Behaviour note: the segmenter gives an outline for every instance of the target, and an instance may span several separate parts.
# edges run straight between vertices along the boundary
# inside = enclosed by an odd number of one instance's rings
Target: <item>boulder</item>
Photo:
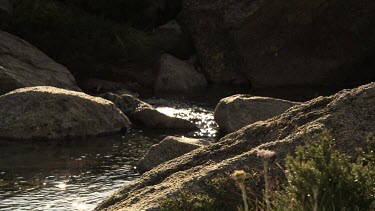
[[[306,88],[311,87],[344,87],[371,82],[375,77],[374,64],[375,46],[375,18],[372,13],[375,9],[375,2],[370,0],[346,0],[329,2],[325,1],[305,0],[282,1],[274,0],[269,1],[259,0],[233,0],[229,1],[223,0],[214,1],[210,0],[185,0],[179,22],[191,34],[197,54],[207,78],[211,81],[218,82],[228,82],[232,80],[246,79],[251,81],[252,88],[292,87]]]
[[[236,20],[242,18],[242,13],[247,10],[246,4],[250,4],[242,0],[243,5],[238,5],[241,0],[229,1],[231,2],[222,0],[218,1],[214,1],[206,0],[202,1],[192,0],[187,0],[183,2],[182,12],[178,17],[179,22],[187,31],[191,37],[200,63],[206,76],[208,81],[215,83],[249,84],[247,77],[239,70],[243,67],[241,54],[238,50],[230,29],[234,25],[226,23],[225,17],[225,13],[236,5],[240,7],[240,13],[231,13],[231,18]]]
[[[349,155],[356,155],[356,147],[363,147],[368,134],[375,131],[374,125],[375,119],[374,107],[375,103],[375,82],[350,90],[344,90],[332,96],[320,97],[293,107],[281,115],[269,120],[256,122],[224,137],[218,142],[206,147],[200,148],[175,159],[168,161],[145,173],[137,180],[127,184],[99,205],[95,210],[158,210],[160,203],[164,200],[183,191],[189,190],[193,193],[203,193],[210,190],[204,181],[209,181],[221,174],[232,172],[236,169],[243,169],[247,166],[255,171],[260,171],[264,168],[262,161],[257,155],[257,149],[268,149],[276,152],[275,162],[283,165],[284,158],[290,153],[294,151],[296,147],[304,144],[307,136],[311,136],[324,130],[331,130],[335,138],[334,143],[336,149]],[[281,171],[279,167],[275,169]]]
[[[45,86],[38,86],[18,89],[0,96],[0,137],[8,139],[23,139],[27,140],[34,139],[62,139],[75,137],[77,138],[91,136],[95,136],[119,132],[130,126],[129,120],[112,102],[99,98],[90,96],[83,93]]]
[[[136,98],[131,95],[125,94],[120,95],[111,93],[106,93],[99,96],[105,99],[112,101],[115,105],[127,115],[128,115],[131,120],[150,128],[168,129],[185,130],[194,130],[199,129],[195,125],[187,120],[181,119],[175,117],[171,117],[161,113],[154,108],[150,105]]]
[[[162,163],[167,161],[178,157],[191,151],[204,146],[210,145],[210,142],[206,140],[182,137],[177,137],[169,136],[164,139],[158,144],[153,145],[148,151],[144,157],[138,162],[137,166],[137,170],[142,173],[148,171]]]
[[[77,86],[74,78],[70,72],[63,66],[55,62],[32,45],[25,41],[4,31],[0,31],[0,95],[19,88],[35,86],[52,86],[70,90],[81,91],[79,87]]]
[[[163,54],[160,60],[159,72],[155,84],[155,90],[161,92],[191,92],[197,89],[206,87],[207,83],[204,75],[196,71],[193,65],[184,61],[178,59],[168,54]]]
[[[262,97],[246,95],[235,95],[222,99],[217,105],[214,113],[214,117],[221,130],[227,133],[230,133],[240,129],[243,127],[258,121],[263,121],[281,114],[291,107],[300,103],[298,103],[285,100],[266,97]]]
[[[152,37],[155,43],[159,45],[161,50],[166,53],[170,54],[178,58],[183,59],[188,59],[192,55],[194,51],[193,46],[189,37],[188,34],[183,32],[179,24],[174,20],[160,26],[153,32]]]

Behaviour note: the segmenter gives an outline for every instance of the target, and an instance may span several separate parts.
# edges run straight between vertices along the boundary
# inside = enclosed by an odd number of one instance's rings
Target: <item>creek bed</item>
[[[216,139],[217,127],[213,119],[213,111],[212,106],[199,103],[174,101],[175,100],[149,99],[147,102],[155,106],[159,111],[168,115],[188,119],[196,124],[201,130],[189,133],[181,133],[165,131],[130,129],[127,133],[108,137],[100,137],[83,140],[73,140],[48,142],[24,141],[19,142],[0,140],[0,210],[92,210],[105,198],[125,184],[130,182],[140,176],[134,167],[139,159],[144,155],[150,146],[159,142],[168,135],[173,135],[200,138]]]

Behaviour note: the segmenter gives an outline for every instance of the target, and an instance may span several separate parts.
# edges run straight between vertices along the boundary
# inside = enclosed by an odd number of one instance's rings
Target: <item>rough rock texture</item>
[[[182,25],[187,28],[192,37],[199,58],[209,79],[216,82],[225,82],[243,77],[251,81],[252,86],[256,88],[267,87],[294,86],[302,87],[321,86],[340,86],[358,84],[372,81],[375,77],[374,64],[373,60],[375,52],[375,17],[373,13],[375,9],[375,2],[371,0],[336,0],[332,1],[320,0],[294,0],[290,1],[268,0],[220,0],[216,1],[208,0],[185,0],[182,13],[179,19]]]
[[[155,91],[176,92],[191,92],[198,88],[202,88],[207,86],[207,82],[204,75],[196,71],[193,65],[192,65],[167,54],[165,54],[160,58],[159,71],[155,84]]]
[[[287,154],[303,143],[305,135],[309,136],[327,129],[331,129],[335,138],[335,146],[339,150],[350,155],[356,154],[354,149],[364,145],[365,137],[371,132],[375,132],[374,124],[375,120],[375,82],[350,90],[345,90],[328,97],[320,97],[291,108],[286,112],[270,120],[257,122],[224,137],[217,143],[193,151],[178,158],[166,162],[147,172],[139,179],[123,187],[97,207],[97,210],[143,210],[157,208],[161,201],[177,193],[183,189],[193,191],[205,191],[202,181],[212,178],[223,172],[231,172],[235,169],[241,169],[246,165],[256,169],[262,169],[262,163],[255,153],[258,148],[274,150],[277,154],[276,162],[281,164]]]
[[[188,59],[192,55],[194,51],[193,46],[189,37],[187,33],[183,32],[179,24],[174,20],[160,26],[153,32],[152,36],[155,41],[165,53],[167,53],[181,59]]]
[[[0,137],[14,139],[61,139],[73,137],[79,137],[94,136],[117,132],[129,127],[130,123],[128,119],[112,102],[99,98],[90,96],[80,92],[70,91],[53,87],[43,86],[18,89],[0,96]]]
[[[69,71],[61,65],[55,62],[36,48],[27,42],[6,32],[0,31],[0,95],[19,88],[34,86],[52,86],[71,90],[80,91],[76,84],[75,80]]]
[[[212,143],[203,139],[196,139],[192,138],[180,137],[169,136],[164,139],[158,144],[154,145],[150,148],[145,156],[138,162],[137,166],[137,170],[142,173],[148,171],[162,163],[167,161],[178,157],[200,147],[209,145]]]
[[[111,93],[106,93],[99,96],[103,98],[111,101],[120,109],[127,115],[128,115],[131,120],[139,123],[147,127],[154,128],[172,129],[185,130],[196,130],[197,126],[187,120],[177,118],[168,116],[159,112],[155,108],[148,104],[132,96],[127,94],[123,94],[119,95]]]
[[[245,126],[257,121],[261,121],[266,120],[275,116],[279,115],[284,112],[291,107],[300,103],[278,99],[266,97],[261,97],[246,95],[235,95],[223,99],[219,102],[215,110],[214,115],[215,120],[220,127],[221,130],[228,133],[236,131]]]
[[[252,6],[252,1],[236,0],[232,1],[224,0],[215,1],[205,0],[201,1],[193,0],[185,0],[183,3],[183,9],[178,19],[182,26],[187,29],[192,38],[197,54],[198,58],[209,81],[217,83],[232,83],[236,84],[243,83],[248,83],[248,79],[242,74],[240,70],[243,66],[243,59],[237,48],[231,29],[237,25],[237,22],[241,20],[255,9],[249,8],[249,5]]]

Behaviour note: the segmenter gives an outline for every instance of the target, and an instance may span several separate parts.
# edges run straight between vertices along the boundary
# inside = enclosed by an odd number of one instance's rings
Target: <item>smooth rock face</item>
[[[356,155],[356,148],[364,146],[365,140],[369,133],[374,132],[375,114],[374,110],[375,100],[375,82],[350,90],[344,90],[332,96],[326,97],[320,97],[293,107],[283,114],[271,119],[254,123],[222,138],[219,142],[206,147],[197,149],[178,158],[166,162],[147,172],[139,179],[123,187],[97,207],[96,210],[140,210],[157,209],[163,200],[183,190],[200,191],[210,191],[209,187],[203,185],[205,180],[209,180],[223,173],[241,169],[246,165],[253,169],[261,170],[263,166],[262,161],[257,155],[257,149],[268,149],[276,152],[276,162],[282,165],[285,157],[305,142],[305,137],[321,132],[327,129],[332,130],[335,138],[335,147],[342,152],[351,155]]]
[[[182,137],[177,137],[169,136],[164,139],[158,144],[154,145],[150,148],[145,156],[138,162],[137,166],[137,170],[142,173],[148,171],[162,163],[167,161],[178,157],[191,151],[203,146],[206,146],[211,144],[209,141],[201,139],[197,139]]]
[[[216,82],[226,82],[241,78],[250,80],[253,88],[293,87],[329,86],[334,87],[361,84],[372,81],[375,77],[374,64],[373,60],[375,49],[375,18],[372,14],[375,9],[375,2],[371,0],[346,0],[329,2],[322,0],[267,1],[261,0],[220,0],[216,1],[208,0],[185,0],[179,20],[182,26],[187,28],[192,37],[198,57],[209,80]]]
[[[0,137],[12,139],[61,139],[73,137],[82,137],[102,135],[112,133],[119,132],[126,128],[130,127],[130,123],[128,119],[112,102],[99,98],[90,96],[80,92],[70,91],[53,87],[44,86],[34,87],[22,88],[0,96]]]
[[[111,93],[106,93],[99,96],[103,98],[111,101],[120,109],[127,115],[128,115],[131,120],[139,123],[147,127],[160,129],[162,128],[166,129],[189,130],[195,130],[198,128],[194,124],[186,120],[168,116],[159,112],[155,108],[148,104],[132,96],[127,94],[123,94],[119,95]]]
[[[52,86],[60,88],[78,91],[82,90],[77,86],[74,78],[66,68],[55,62],[36,48],[27,42],[6,32],[0,31],[0,95],[19,88],[35,86]]]
[[[263,121],[281,114],[291,107],[300,103],[278,99],[266,97],[261,97],[246,95],[235,95],[223,99],[219,102],[215,110],[214,115],[215,120],[223,131],[228,133],[233,132],[242,128],[243,127],[258,121]]]
[[[160,60],[160,64],[159,71],[155,84],[155,91],[174,92],[190,92],[194,90],[199,88],[203,88],[207,86],[207,83],[203,74],[199,73],[195,70],[194,66],[167,54],[163,54]]]

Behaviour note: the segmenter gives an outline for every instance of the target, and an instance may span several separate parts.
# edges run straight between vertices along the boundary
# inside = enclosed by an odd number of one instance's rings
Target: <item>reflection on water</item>
[[[194,106],[188,103],[172,102],[160,100],[150,100],[149,102],[162,112],[172,116],[176,116],[193,121],[201,130],[187,134],[181,134],[172,132],[132,129],[125,134],[108,137],[91,138],[86,140],[44,142],[10,141],[0,140],[0,210],[91,210],[106,197],[125,184],[140,176],[134,168],[137,161],[141,158],[151,145],[157,143],[167,135],[182,135],[190,137],[207,137],[211,138],[215,137],[217,127],[213,120],[212,110],[199,106]]]
[[[218,125],[215,123],[213,113],[213,108],[208,108],[208,106],[204,104],[190,103],[189,102],[185,103],[180,102],[171,100],[154,99],[150,99],[146,101],[155,107],[160,112],[165,114],[169,116],[177,117],[188,120],[192,122],[199,127],[200,130],[194,132],[186,135],[190,137],[203,138],[209,138],[213,140],[216,136],[218,131]]]

